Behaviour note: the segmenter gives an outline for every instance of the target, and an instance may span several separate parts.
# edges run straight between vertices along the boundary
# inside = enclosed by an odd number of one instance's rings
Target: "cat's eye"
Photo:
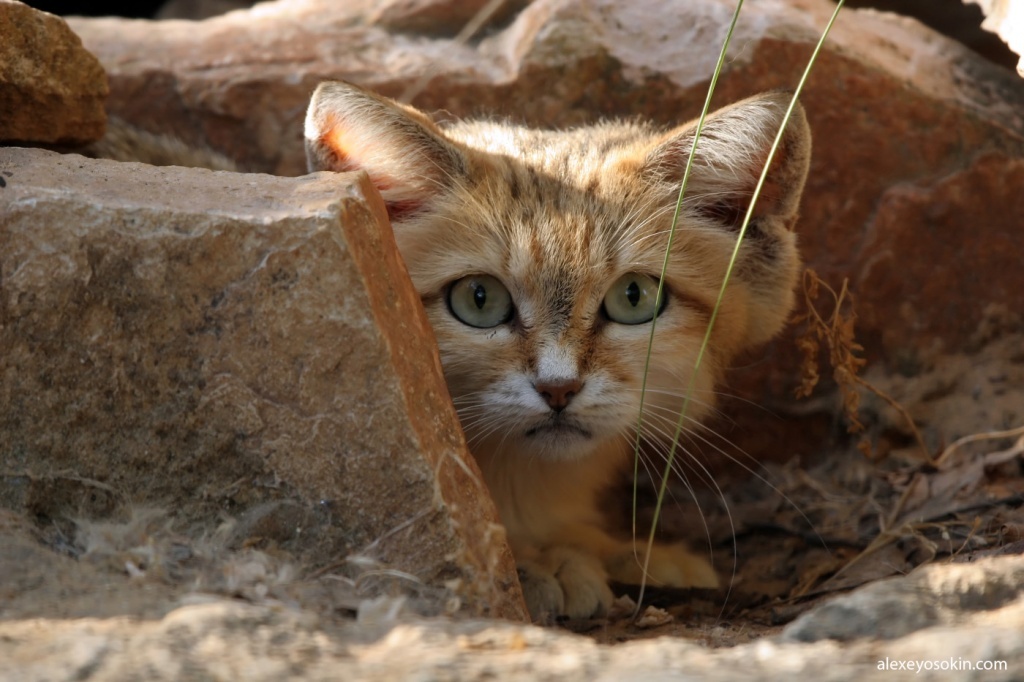
[[[603,308],[608,318],[617,323],[631,325],[643,324],[652,320],[656,312],[660,314],[664,309],[668,296],[663,290],[662,301],[657,306],[658,280],[653,277],[638,273],[629,273],[618,278],[609,289],[604,299]]]
[[[470,326],[480,328],[490,328],[509,321],[513,314],[513,305],[510,293],[498,279],[489,275],[470,275],[455,281],[451,286],[448,293],[448,304],[453,315],[462,322]]]

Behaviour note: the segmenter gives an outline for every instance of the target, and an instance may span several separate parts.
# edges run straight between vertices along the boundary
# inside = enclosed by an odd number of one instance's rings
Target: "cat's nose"
[[[535,389],[539,394],[555,412],[560,412],[565,409],[582,388],[582,382],[577,379],[557,379],[555,380],[541,380],[534,385]]]

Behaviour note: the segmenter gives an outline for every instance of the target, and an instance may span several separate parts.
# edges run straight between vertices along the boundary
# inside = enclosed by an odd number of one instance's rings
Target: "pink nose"
[[[560,412],[566,408],[573,398],[582,389],[582,383],[577,379],[559,379],[548,381],[538,381],[535,385],[535,389],[539,394],[555,412]]]

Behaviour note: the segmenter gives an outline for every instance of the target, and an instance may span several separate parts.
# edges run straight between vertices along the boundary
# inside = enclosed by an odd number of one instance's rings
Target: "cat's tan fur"
[[[535,618],[558,614],[580,617],[603,612],[612,601],[608,578],[634,583],[641,578],[633,543],[613,538],[604,529],[597,495],[631,462],[650,325],[617,325],[602,314],[602,301],[612,282],[623,273],[660,274],[679,185],[692,141],[694,123],[666,132],[630,123],[610,123],[569,131],[537,131],[494,122],[461,122],[442,128],[421,112],[344,83],[324,83],[314,93],[305,125],[310,170],[366,171],[388,204],[398,245],[436,333],[449,388],[473,452],[497,504],[519,565],[529,608]],[[644,438],[663,443],[670,438],[745,210],[790,96],[770,92],[719,111],[706,121],[666,275],[667,307],[659,314],[645,397]],[[714,385],[736,352],[769,339],[782,325],[792,305],[798,258],[792,227],[809,160],[810,136],[802,110],[797,107],[784,137],[721,308],[688,410],[687,423],[693,426],[712,408]],[[497,277],[511,294],[516,309],[511,321],[485,330],[467,326],[454,316],[445,297],[453,281],[477,273]],[[706,559],[677,546],[655,546],[650,571],[652,581],[675,586],[716,586],[718,577]],[[563,411],[556,411],[543,392],[549,385],[569,396]]]

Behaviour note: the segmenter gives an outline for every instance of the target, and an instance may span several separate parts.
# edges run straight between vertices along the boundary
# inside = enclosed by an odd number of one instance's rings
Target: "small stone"
[[[636,620],[636,626],[641,629],[648,629],[662,626],[671,623],[674,619],[672,615],[663,609],[650,605],[644,611],[642,615]]]
[[[636,610],[636,603],[629,594],[622,594],[613,601],[609,609],[608,616],[609,621],[614,622],[631,616]]]

